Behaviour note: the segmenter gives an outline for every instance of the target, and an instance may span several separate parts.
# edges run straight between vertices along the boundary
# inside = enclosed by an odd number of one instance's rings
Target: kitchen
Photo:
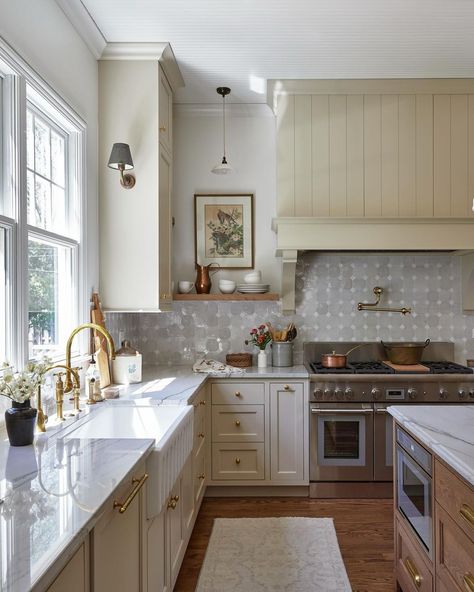
[[[209,2],[209,18],[197,33],[192,25],[203,20],[190,5],[174,24],[150,6],[60,0],[3,2],[0,28],[3,97],[12,96],[11,71],[25,76],[31,115],[44,123],[45,97],[53,94],[62,116],[82,139],[82,232],[69,237],[60,225],[43,228],[41,219],[27,221],[34,244],[53,244],[60,234],[62,248],[78,249],[79,294],[61,293],[80,312],[58,332],[56,342],[35,327],[21,340],[17,331],[1,350],[21,370],[30,346],[63,362],[67,338],[74,327],[89,321],[91,293],[99,291],[107,327],[118,349],[125,338],[143,357],[143,381],[120,391],[120,399],[87,406],[87,392],[79,397],[81,412],[58,427],[52,378],[43,389],[43,408],[50,418],[32,446],[1,447],[2,590],[71,588],[70,568],[79,590],[182,590],[273,589],[296,569],[318,579],[302,556],[318,567],[323,559],[340,573],[340,580],[317,580],[320,590],[394,590],[436,590],[473,590],[472,515],[472,434],[457,464],[443,453],[450,444],[426,436],[427,427],[444,413],[446,433],[463,438],[460,410],[470,413],[470,360],[474,355],[472,263],[472,72],[467,29],[474,15],[464,3],[431,2],[416,10],[399,1],[389,8],[364,2],[366,21],[345,1],[323,11],[301,2],[288,17],[297,31],[305,8],[315,53],[307,63],[294,33],[276,61],[266,62],[271,40],[289,32],[272,6],[247,7],[231,14],[243,24],[247,10],[269,38],[269,45],[254,43],[255,64],[247,63],[237,47],[252,40],[229,29],[230,14]],[[325,476],[313,458],[326,452],[314,433],[314,418],[328,419],[326,433],[345,436],[339,420],[324,411],[348,409],[350,455],[356,442],[359,467],[361,447],[392,405],[399,426],[397,450],[414,465],[410,445],[421,447],[432,459],[421,467],[431,541],[427,548],[410,521],[413,505],[393,506],[389,446],[384,451],[385,477],[353,477],[339,479],[339,489],[334,468]],[[213,274],[211,294],[178,294],[178,282],[196,280],[198,196],[216,197],[233,207],[254,208],[250,263]],[[334,350],[341,355],[360,342],[373,344],[349,354],[348,363],[388,360],[380,341],[426,343],[421,362],[453,362],[455,373],[381,374],[318,374],[309,366]],[[240,588],[208,575],[223,548],[234,530],[247,565],[254,565],[249,538],[261,542],[244,518],[275,519],[276,541],[301,531],[290,548],[273,550],[283,566],[277,571],[263,545],[258,554],[260,584],[245,579]],[[245,344],[251,329],[266,322],[279,331],[292,322],[297,327],[292,366],[257,368],[256,348]],[[202,357],[225,363],[228,353],[253,354],[253,367],[226,376],[192,373],[192,365]],[[135,187],[123,189],[120,172],[107,167],[115,143],[130,145]],[[219,279],[241,284],[253,268],[270,289],[259,294],[220,294]],[[330,553],[314,544],[315,553],[297,552],[308,535],[302,523],[290,523],[291,516],[317,521]],[[37,490],[34,510],[22,526],[12,500]],[[89,359],[88,330],[74,339],[73,364],[85,366]],[[1,299],[17,328],[29,312],[26,301]],[[340,27],[324,63],[316,59],[320,41],[337,21]],[[2,240],[16,224],[15,212],[1,209]],[[18,245],[17,273],[27,285],[25,249]],[[212,175],[224,152],[232,173]],[[453,488],[454,505],[437,488],[438,478]],[[374,463],[381,450],[368,441],[363,455]],[[104,472],[95,494],[87,476]],[[131,560],[125,574],[114,559],[122,554]],[[225,84],[232,88],[224,100],[215,90]],[[136,533],[120,548],[120,532]],[[452,553],[463,557],[463,566],[453,568]],[[424,403],[421,419],[409,402]],[[449,533],[443,555],[437,540]],[[45,175],[28,161],[28,174]],[[371,412],[354,417],[355,404]],[[313,589],[303,582],[283,589]],[[446,42],[440,47],[435,31],[442,31]],[[64,393],[65,416],[73,405]],[[396,26],[399,18],[406,26],[403,36]],[[408,502],[395,489],[395,502]]]

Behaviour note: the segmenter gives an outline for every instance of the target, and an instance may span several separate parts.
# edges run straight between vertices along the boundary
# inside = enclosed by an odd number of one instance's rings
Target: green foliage
[[[56,249],[49,245],[29,240],[28,253],[29,281],[29,326],[33,328],[35,332],[41,336],[44,330],[48,331],[51,336],[55,334],[55,276],[57,264],[56,259]]]
[[[211,232],[211,239],[214,245],[209,250],[209,254],[218,257],[244,257],[243,224],[241,223],[242,213],[237,209],[233,209],[230,213],[226,213],[221,210],[218,213],[219,223],[216,223],[211,220],[207,225]]]

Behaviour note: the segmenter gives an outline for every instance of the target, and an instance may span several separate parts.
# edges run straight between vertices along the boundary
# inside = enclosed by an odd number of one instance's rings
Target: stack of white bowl
[[[245,294],[260,294],[268,292],[270,288],[269,284],[261,284],[262,276],[261,271],[253,270],[244,276],[244,284],[237,285],[238,292]]]
[[[235,292],[236,286],[236,282],[231,280],[221,279],[219,279],[219,283],[218,284],[220,292],[224,294],[231,294]]]

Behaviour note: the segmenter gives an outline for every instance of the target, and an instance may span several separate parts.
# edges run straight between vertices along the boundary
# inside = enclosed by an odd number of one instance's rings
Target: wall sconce
[[[133,169],[134,167],[129,145],[124,143],[114,143],[112,148],[107,167],[114,169],[119,170],[121,175],[120,182],[125,189],[130,189],[135,186],[136,180],[134,176],[128,173],[124,173],[124,171]]]

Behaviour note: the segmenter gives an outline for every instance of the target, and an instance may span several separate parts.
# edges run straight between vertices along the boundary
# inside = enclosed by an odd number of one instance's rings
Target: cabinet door
[[[167,529],[169,552],[169,558],[171,589],[172,589],[176,580],[180,568],[181,562],[185,549],[185,543],[183,533],[183,508],[181,488],[181,479],[178,480],[170,496],[170,500],[168,504],[167,519]]]
[[[305,436],[304,391],[302,382],[292,384],[270,384],[270,444],[271,466],[271,480],[288,482],[295,481],[300,481],[304,479]]]
[[[140,536],[141,508],[141,492],[138,493],[122,514],[117,507],[113,508],[115,502],[111,501],[95,527],[92,536],[92,552],[93,562],[92,569],[94,590],[102,592],[116,592],[121,590],[129,592],[141,592],[141,540]],[[124,503],[143,481],[138,479],[132,482],[128,482],[118,489],[114,497],[117,502]]]
[[[146,542],[147,548],[147,559],[146,570],[147,592],[169,592],[170,588],[169,553],[169,543],[167,537],[167,515],[168,509],[164,508],[159,515],[146,522],[147,534],[147,538]]]
[[[160,149],[159,173],[159,278],[160,300],[160,310],[170,310],[172,302],[171,254],[172,228],[171,203],[171,182],[172,178],[171,163],[171,158],[165,150]]]
[[[48,588],[47,592],[63,592],[66,590],[69,592],[89,592],[88,553],[88,545],[85,541],[72,557],[56,579],[52,585]]]
[[[183,527],[183,536],[185,540],[187,540],[194,516],[194,497],[193,460],[194,462],[193,454],[191,454],[182,471],[181,486],[182,513]]]
[[[159,130],[160,142],[167,150],[171,155],[172,147],[172,107],[173,101],[171,88],[165,76],[160,67],[159,96]]]

